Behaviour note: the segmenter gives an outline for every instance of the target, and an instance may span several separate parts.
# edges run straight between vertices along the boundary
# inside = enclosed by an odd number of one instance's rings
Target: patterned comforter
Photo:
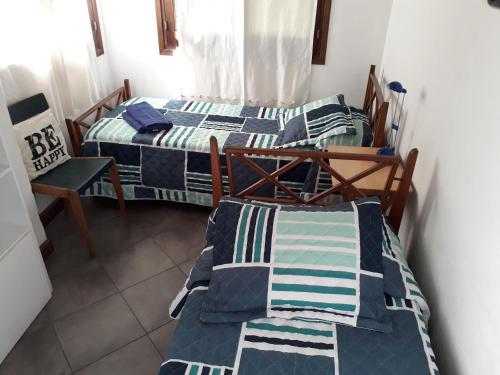
[[[399,277],[384,277],[386,294],[385,300],[392,328],[391,332],[381,332],[339,324],[304,320],[272,318],[257,319],[238,323],[202,323],[200,315],[212,274],[213,256],[213,246],[207,246],[198,259],[183,289],[171,306],[171,315],[180,319],[166,355],[167,360],[162,364],[160,375],[300,375],[304,374],[331,375],[439,375],[428,333],[429,308],[408,266],[397,237],[388,226],[384,225],[385,231],[383,245],[384,269]]]
[[[112,156],[116,159],[125,199],[147,199],[166,200],[211,206],[212,198],[209,140],[211,136],[216,136],[222,154],[225,147],[232,146],[271,148],[276,140],[280,129],[279,115],[288,110],[280,108],[256,107],[187,101],[149,98],[132,98],[95,123],[86,134],[82,151],[83,156]],[[123,120],[121,115],[126,106],[141,101],[146,101],[166,115],[175,125],[170,131],[140,134]],[[365,116],[358,113],[353,119],[357,135],[337,135],[329,140],[330,144],[357,146],[370,146],[372,139],[372,133]],[[308,178],[307,185],[319,189],[322,183],[320,174],[311,175],[306,164],[301,168],[297,168],[280,177],[280,181],[297,193],[303,192]],[[85,195],[116,197],[109,176],[104,177],[87,191]],[[248,186],[250,182],[256,181],[259,177],[249,169],[242,166],[237,166],[236,185]],[[276,170],[287,161],[278,158],[257,160],[260,166],[270,171]],[[280,196],[275,188],[271,186],[266,194]],[[329,177],[325,177],[325,183],[329,184]]]

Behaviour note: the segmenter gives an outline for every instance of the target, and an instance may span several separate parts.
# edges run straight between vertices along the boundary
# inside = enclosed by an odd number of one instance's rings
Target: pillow
[[[383,255],[384,283],[384,290],[386,294],[395,297],[409,299],[414,299],[416,298],[425,299],[415,278],[412,271],[409,267],[398,237],[393,230],[384,219],[383,226],[383,239],[382,243]]]
[[[345,104],[343,95],[339,95],[311,102],[301,107],[289,110],[280,117],[281,126],[282,130],[279,132],[278,137],[274,144],[275,148],[283,148],[316,145],[322,140],[336,135],[347,134],[356,134],[356,129],[353,122],[350,108]]]
[[[274,317],[288,319],[296,318],[309,320],[334,322],[386,332],[391,331],[384,298],[382,267],[382,215],[379,201],[374,197],[327,207],[267,204],[231,198],[223,198],[218,209],[213,245],[213,266],[211,278],[200,316],[201,321],[214,323],[247,321],[252,319]]]
[[[51,111],[47,110],[39,114],[15,125],[16,139],[22,155],[23,161],[27,171],[30,181],[70,159],[65,142],[64,137]]]

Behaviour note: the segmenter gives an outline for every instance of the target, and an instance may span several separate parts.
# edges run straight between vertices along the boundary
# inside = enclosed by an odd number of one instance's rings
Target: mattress
[[[212,135],[217,138],[221,154],[229,146],[272,148],[280,130],[279,116],[288,110],[281,108],[257,107],[177,100],[138,97],[128,100],[95,123],[85,135],[82,150],[82,156],[113,156],[116,161],[125,199],[132,200],[166,200],[212,206],[211,170],[209,140]],[[123,120],[122,115],[127,105],[146,101],[163,113],[174,125],[170,131],[140,134]],[[306,162],[304,165],[280,177],[280,181],[296,193],[316,191],[329,186],[330,177],[319,173],[310,173]],[[356,135],[338,135],[329,139],[329,144],[356,146],[369,146],[372,141],[372,133],[366,116],[357,116],[353,119],[356,130]],[[85,195],[115,197],[115,193],[109,177],[106,175],[86,191]],[[248,182],[256,181],[260,178],[253,172],[243,166],[236,166],[236,185],[248,186]],[[276,170],[288,161],[278,158],[268,158],[255,161],[263,168],[270,171]],[[269,186],[259,193],[271,196],[280,196],[280,192],[274,187]],[[223,175],[223,184],[227,184],[227,177]]]

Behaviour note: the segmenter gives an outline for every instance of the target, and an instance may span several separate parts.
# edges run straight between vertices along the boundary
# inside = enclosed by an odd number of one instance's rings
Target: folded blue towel
[[[124,120],[137,130],[139,133],[160,131],[161,130],[169,130],[173,125],[171,121],[167,119],[164,115],[155,109],[147,102],[143,102],[127,106],[126,110],[122,115]]]

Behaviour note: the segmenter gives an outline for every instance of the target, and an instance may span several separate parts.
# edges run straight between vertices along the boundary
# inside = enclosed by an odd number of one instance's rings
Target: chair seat
[[[112,158],[71,158],[71,159],[31,181],[33,183],[41,184],[78,191],[80,193],[82,193],[103,175],[108,170],[112,163]]]

